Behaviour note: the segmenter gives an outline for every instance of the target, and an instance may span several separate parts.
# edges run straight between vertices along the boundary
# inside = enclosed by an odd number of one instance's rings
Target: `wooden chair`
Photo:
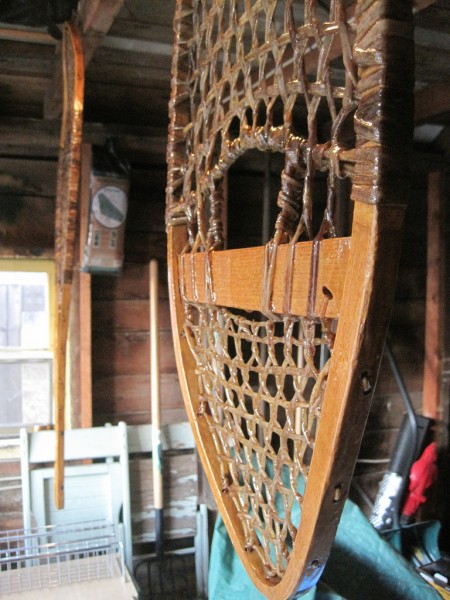
[[[45,466],[54,461],[55,431],[28,432],[21,429],[21,462],[24,530],[34,527],[106,520],[117,525],[123,523],[125,561],[128,571],[133,574],[133,566],[147,556],[142,549],[155,540],[153,513],[152,475],[151,461],[152,434],[150,425],[128,426],[124,423],[120,425],[69,430],[65,434],[65,508],[57,510],[53,498],[54,466]],[[197,486],[197,466],[192,433],[187,423],[181,423],[162,427],[162,449],[173,454],[167,462],[177,473],[177,477],[169,476],[166,481],[166,519],[169,540],[193,538],[193,546],[187,550],[195,553],[196,585],[199,596],[206,597],[208,561],[208,531],[206,506],[198,507]],[[173,456],[178,450],[180,455]]]
[[[64,473],[66,489],[66,500],[64,509],[58,510],[55,506],[53,497],[54,466],[44,466],[54,462],[55,431],[27,432],[26,428],[20,431],[21,449],[21,463],[24,530],[29,529],[33,526],[43,527],[49,525],[56,525],[104,520],[116,525],[122,524],[125,561],[128,570],[132,573],[132,542],[129,479],[127,430],[126,423],[120,423],[116,426],[110,426],[68,430],[65,435],[65,448],[64,452],[65,466]]]

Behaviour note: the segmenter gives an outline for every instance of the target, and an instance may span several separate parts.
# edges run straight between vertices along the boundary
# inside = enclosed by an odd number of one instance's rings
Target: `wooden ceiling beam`
[[[116,49],[121,51],[162,56],[171,56],[172,52],[172,44],[135,38],[104,35],[101,41],[102,46],[106,48]],[[2,25],[0,28],[0,41],[8,41],[53,46],[57,44],[57,40],[47,32],[25,27],[20,29]],[[100,37],[98,31],[94,39],[98,42]],[[85,57],[88,53],[88,48],[84,49]]]
[[[81,0],[78,13],[78,20],[82,38],[85,66],[86,68],[97,48],[101,43],[111,27],[116,17],[124,4],[124,0]]]
[[[118,153],[122,153],[131,161],[144,163],[150,160],[164,162],[167,142],[167,131],[166,127],[136,126],[110,123],[106,124],[85,122],[83,128],[83,141],[102,146],[108,138],[115,139]],[[56,159],[59,145],[59,121],[49,121],[34,119],[0,117],[0,158],[9,156],[22,157],[44,157]],[[21,135],[16,135],[19,130]]]
[[[78,26],[80,30],[83,50],[85,70],[92,59],[96,50],[103,40],[113,23],[117,15],[123,6],[124,0],[81,0],[78,12]],[[45,119],[56,119],[60,117],[62,109],[62,95],[60,54],[59,50],[60,44],[58,44],[56,52],[56,61],[54,73],[44,101],[44,115]]]
[[[25,43],[30,43],[42,45],[56,45],[56,40],[49,33],[43,30],[21,26],[20,27],[2,24],[0,28],[0,40],[7,41],[11,41]]]
[[[129,52],[133,52],[141,54],[147,54],[155,56],[172,56],[172,44],[160,42],[156,42],[149,40],[143,40],[132,38],[127,38],[112,36],[107,36],[104,40],[102,46],[106,48],[116,49],[122,51]]]

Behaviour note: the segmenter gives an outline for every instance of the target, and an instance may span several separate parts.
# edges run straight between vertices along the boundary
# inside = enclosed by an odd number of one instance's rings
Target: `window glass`
[[[43,271],[20,271],[0,270],[0,426],[16,426],[36,424],[46,424],[52,422],[52,376],[53,358],[51,346],[51,323],[49,269]]]

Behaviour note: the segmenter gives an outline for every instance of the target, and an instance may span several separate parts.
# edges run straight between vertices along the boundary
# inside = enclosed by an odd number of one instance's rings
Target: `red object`
[[[401,514],[407,517],[412,517],[416,512],[421,504],[426,501],[425,491],[433,484],[437,477],[437,468],[436,464],[437,458],[437,446],[434,441],[426,447],[421,456],[412,466],[410,471],[409,492]]]

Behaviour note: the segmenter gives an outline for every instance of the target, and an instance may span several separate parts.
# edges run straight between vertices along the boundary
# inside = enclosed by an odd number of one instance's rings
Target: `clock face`
[[[92,208],[95,217],[99,223],[106,227],[111,229],[116,228],[124,223],[126,217],[127,207],[127,198],[125,192],[117,186],[106,186],[97,191],[93,199]]]

